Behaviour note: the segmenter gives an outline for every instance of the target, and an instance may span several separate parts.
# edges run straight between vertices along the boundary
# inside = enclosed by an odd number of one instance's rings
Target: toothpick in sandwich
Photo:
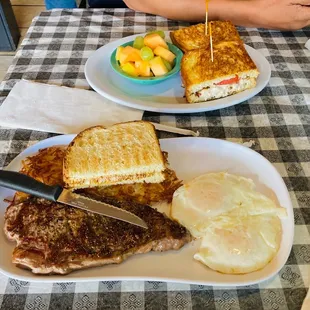
[[[211,21],[209,27],[210,38],[210,42],[211,58],[212,63],[213,61],[213,47],[212,32],[212,23]]]
[[[209,0],[206,0],[206,12],[205,27],[205,34],[207,37],[208,31],[208,6]]]

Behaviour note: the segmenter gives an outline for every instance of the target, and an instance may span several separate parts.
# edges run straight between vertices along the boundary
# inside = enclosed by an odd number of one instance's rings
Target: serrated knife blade
[[[51,186],[47,185],[19,172],[3,170],[0,170],[0,186],[26,193],[34,196],[52,201],[57,202],[87,211],[95,213],[116,219],[147,229],[147,224],[140,218],[134,214],[109,204],[86,197],[72,192],[72,191],[65,189],[60,186]]]
[[[147,228],[146,223],[142,219],[130,212],[100,201],[100,202],[87,197],[76,194],[63,188],[61,193],[57,200],[57,202],[63,203],[67,205],[103,215],[109,217],[127,222],[143,228]]]

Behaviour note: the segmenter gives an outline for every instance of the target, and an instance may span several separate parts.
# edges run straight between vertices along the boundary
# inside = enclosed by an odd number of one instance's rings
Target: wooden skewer
[[[161,124],[155,123],[151,123],[155,126],[156,130],[163,131],[185,135],[197,137],[199,136],[199,132],[198,131],[196,132],[190,130],[178,128],[177,127],[169,126]]]
[[[211,58],[212,63],[213,61],[213,46],[212,31],[212,23],[211,21],[209,27],[210,38],[210,42]]]
[[[206,0],[206,12],[205,27],[205,34],[207,37],[208,31],[208,6],[209,0]]]

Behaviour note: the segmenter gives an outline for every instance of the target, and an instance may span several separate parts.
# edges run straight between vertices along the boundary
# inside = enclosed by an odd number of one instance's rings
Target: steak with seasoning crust
[[[149,206],[133,203],[122,203],[113,199],[105,198],[101,200],[127,210],[142,218],[147,224],[149,228],[147,230],[127,223],[78,209],[36,198],[30,197],[19,203],[14,202],[6,209],[4,231],[9,239],[18,242],[13,254],[12,262],[20,267],[30,269],[33,273],[42,274],[67,274],[74,270],[109,264],[120,263],[128,257],[135,254],[146,253],[150,251],[160,251],[177,250],[192,240],[188,231],[182,226]]]

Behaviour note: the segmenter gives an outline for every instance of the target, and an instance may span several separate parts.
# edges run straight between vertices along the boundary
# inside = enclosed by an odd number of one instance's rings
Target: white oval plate
[[[216,110],[234,105],[242,102],[251,98],[260,92],[267,84],[271,75],[271,69],[269,64],[265,57],[259,52],[249,46],[245,45],[247,51],[257,66],[260,73],[258,78],[256,87],[231,96],[202,103],[187,104],[184,95],[184,88],[181,87],[181,82],[180,73],[160,83],[153,85],[140,85],[119,76],[112,68],[110,62],[110,57],[113,51],[120,45],[133,40],[137,36],[142,34],[132,35],[110,43],[100,48],[93,53],[86,62],[84,72],[88,83],[99,94],[119,104],[138,109],[148,111],[167,113],[191,113]],[[169,32],[166,32],[166,39],[169,43]]]
[[[0,236],[0,271],[10,277],[28,281],[63,282],[78,281],[141,280],[189,283],[218,286],[237,286],[254,284],[265,280],[275,275],[283,267],[290,253],[293,241],[294,229],[293,211],[289,194],[281,177],[271,163],[255,151],[240,145],[222,140],[206,138],[174,138],[160,140],[161,148],[169,153],[169,161],[179,178],[186,181],[204,173],[215,171],[226,171],[252,178],[260,191],[275,200],[287,209],[288,217],[282,220],[283,232],[282,242],[278,254],[266,267],[259,271],[243,275],[232,275],[217,273],[192,258],[199,245],[199,241],[191,243],[177,251],[169,251],[161,253],[155,252],[133,256],[119,265],[109,265],[77,271],[67,275],[55,275],[45,276],[35,275],[28,271],[15,267],[11,262],[12,253],[16,243],[8,241],[3,232]],[[7,168],[16,171],[20,169],[22,160],[27,156],[36,153],[39,149],[55,145],[66,145],[73,139],[74,135],[63,135],[44,140],[30,147],[15,158]],[[3,227],[4,221],[4,213],[7,205],[2,199],[12,196],[14,192],[0,187],[0,226]]]

